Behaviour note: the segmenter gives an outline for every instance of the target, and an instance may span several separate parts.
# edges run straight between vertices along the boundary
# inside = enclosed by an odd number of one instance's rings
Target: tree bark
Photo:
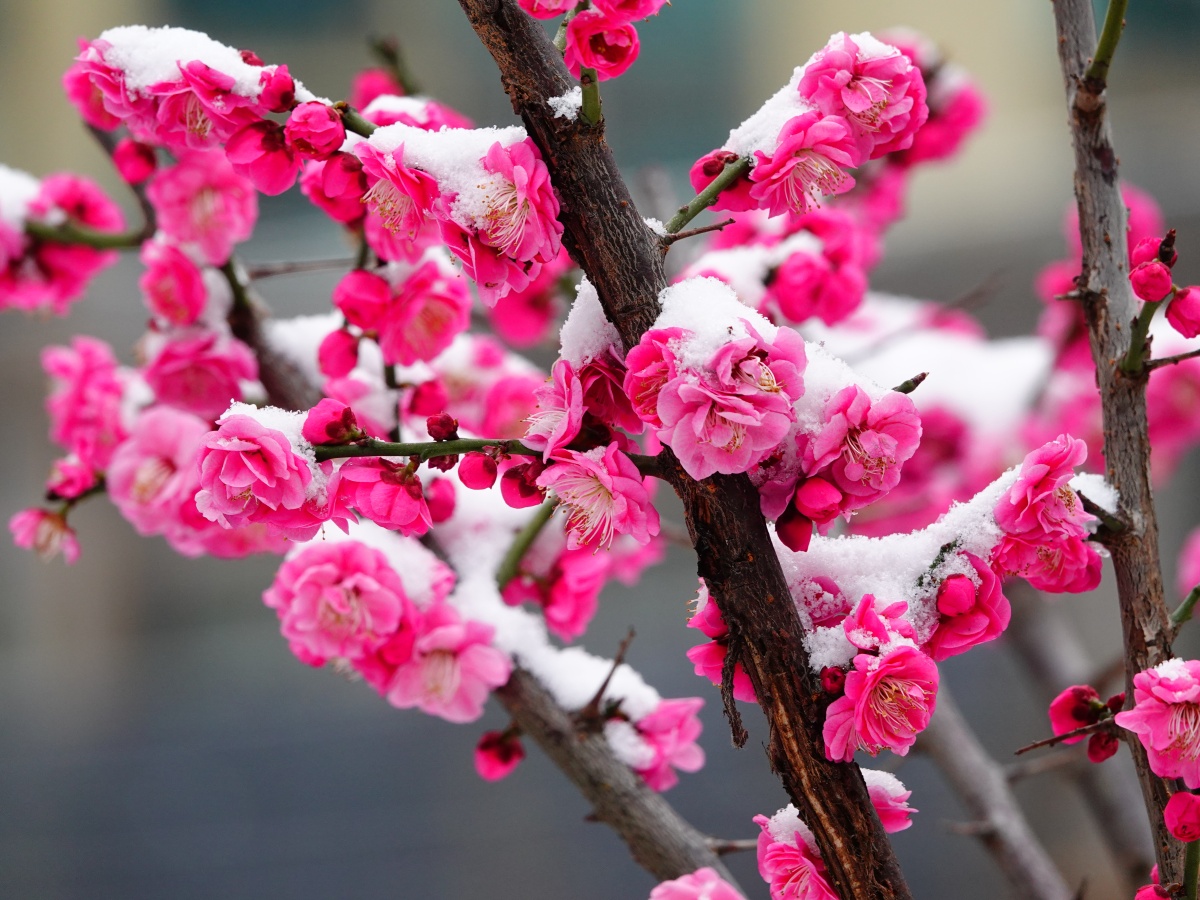
[[[825,709],[823,693],[811,675],[802,642],[803,630],[761,515],[757,492],[744,475],[714,476],[699,483],[687,476],[672,455],[664,449],[665,477],[681,498],[699,562],[699,572],[717,601],[770,724],[769,758],[797,809],[816,837],[831,885],[844,900],[867,900],[910,897],[889,841],[875,814],[857,765],[828,762],[821,733]],[[524,14],[513,0],[458,0],[474,29],[498,65],[504,89],[547,163],[561,206],[565,245],[596,288],[606,314],[628,350],[658,318],[658,295],[666,286],[661,242],[639,216],[603,136],[603,122],[590,128],[581,121],[555,118],[546,100],[566,93],[575,84],[539,22]]]
[[[1097,43],[1091,0],[1054,0],[1059,56],[1065,82],[1076,168],[1075,185],[1083,250],[1083,267],[1077,283],[1088,327],[1102,405],[1107,476],[1120,495],[1119,517],[1127,526],[1107,540],[1118,584],[1126,665],[1127,703],[1133,704],[1132,676],[1171,657],[1172,631],[1165,602],[1158,547],[1157,523],[1150,482],[1146,395],[1149,371],[1143,366],[1131,373],[1120,368],[1129,348],[1138,306],[1129,283],[1126,212],[1117,175],[1117,160],[1107,114],[1104,83],[1084,76]],[[1165,782],[1150,771],[1146,751],[1135,735],[1129,741],[1150,822],[1162,883],[1183,882],[1182,847],[1169,836],[1161,814],[1168,798]]]

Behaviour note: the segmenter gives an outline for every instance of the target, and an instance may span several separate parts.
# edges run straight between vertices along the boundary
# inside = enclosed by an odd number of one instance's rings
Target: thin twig
[[[626,636],[620,643],[609,670],[604,679],[588,703],[576,713],[576,719],[585,730],[595,732],[602,729],[605,720],[602,706],[604,695],[612,679],[619,668],[624,663],[628,650],[636,636],[635,630],[631,627]]]
[[[736,220],[733,218],[729,218],[720,222],[694,228],[663,236],[660,240],[665,250],[677,241],[707,233],[721,230],[729,225],[734,224]]]
[[[1101,34],[1092,61],[1085,74],[1085,80],[1096,83],[1102,91],[1106,84],[1113,57],[1125,24],[1124,18],[1129,0],[1110,0]]]
[[[1008,765],[1005,769],[1006,778],[1011,783],[1061,768],[1077,764],[1083,759],[1085,751],[1084,745],[1079,745],[1060,749],[1053,753],[1027,759],[1020,762]]]
[[[1145,364],[1145,368],[1152,371],[1158,368],[1177,364],[1195,358],[1200,357],[1200,348],[1180,354],[1151,360]]]
[[[709,847],[716,853],[723,856],[733,853],[749,851],[756,851],[758,844],[757,839],[732,839],[728,840],[713,838],[709,838],[708,843]]]
[[[1039,740],[1023,746],[1014,751],[1014,755],[1021,755],[1032,750],[1049,746],[1054,746],[1072,738],[1089,735],[1110,728],[1113,724],[1111,719],[1103,719],[1048,738]]]
[[[702,191],[673,217],[666,225],[666,231],[670,234],[677,233],[701,212],[716,202],[722,192],[747,175],[750,170],[750,160],[744,157],[726,165],[720,174]]]
[[[347,257],[315,260],[285,261],[271,263],[247,264],[246,274],[251,281],[292,274],[320,271],[348,269],[354,267],[356,259]]]

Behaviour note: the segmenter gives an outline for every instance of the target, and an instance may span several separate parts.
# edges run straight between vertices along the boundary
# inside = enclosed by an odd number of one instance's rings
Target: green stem
[[[685,207],[666,224],[666,231],[670,234],[677,233],[701,212],[708,207],[715,203],[721,192],[728,188],[750,171],[750,158],[741,158],[734,162],[726,165],[720,174],[699,194]]]
[[[1126,355],[1120,364],[1121,371],[1127,374],[1136,374],[1140,372],[1146,360],[1147,338],[1154,315],[1164,301],[1145,302],[1134,324],[1129,348]]]
[[[560,54],[565,52],[567,28],[569,23],[581,9],[585,8],[585,4],[581,3],[571,10],[567,12],[561,22],[553,40],[553,44]]]
[[[81,245],[99,249],[122,249],[139,247],[146,237],[142,230],[122,232],[106,232],[69,222],[54,226],[34,221],[26,221],[25,232],[35,239],[57,243]]]
[[[541,505],[532,518],[516,536],[497,569],[496,578],[498,588],[502,590],[517,576],[521,561],[542,530],[550,520],[558,504],[557,500],[546,499]]]
[[[1085,80],[1097,82],[1101,86],[1106,85],[1108,74],[1116,48],[1123,30],[1125,14],[1129,0],[1110,0],[1102,29],[1092,61],[1085,73]]]
[[[1200,872],[1200,841],[1193,841],[1186,844],[1184,871],[1184,888],[1186,900],[1197,900],[1198,872]]]
[[[922,372],[915,376],[906,380],[893,388],[894,392],[905,394],[912,393],[919,385],[925,381],[928,376],[929,372]]]
[[[1196,604],[1200,599],[1200,585],[1194,587],[1184,600],[1171,614],[1170,618],[1173,626],[1177,630],[1185,623],[1191,619]]]
[[[347,130],[368,138],[376,130],[377,126],[362,117],[360,113],[342,100],[334,104],[334,108],[340,113],[344,125]]]
[[[598,125],[602,119],[602,108],[596,69],[582,68],[580,78],[580,83],[582,87],[582,105],[580,113],[580,117],[587,125],[592,126]]]

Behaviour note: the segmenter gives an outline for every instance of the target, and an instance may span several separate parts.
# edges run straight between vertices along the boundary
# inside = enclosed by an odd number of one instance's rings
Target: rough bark
[[[1119,516],[1128,526],[1107,541],[1117,578],[1125,653],[1128,700],[1132,703],[1132,676],[1171,657],[1171,631],[1161,575],[1156,516],[1151,492],[1145,387],[1150,373],[1143,367],[1129,374],[1120,367],[1129,349],[1132,325],[1139,310],[1127,277],[1126,211],[1122,200],[1103,84],[1084,76],[1097,41],[1091,0],[1054,0],[1060,62],[1065,80],[1069,118],[1075,156],[1075,188],[1083,249],[1083,267],[1077,283],[1088,327],[1102,405],[1107,476],[1120,495]],[[1136,738],[1129,741],[1150,822],[1162,883],[1183,881],[1183,853],[1167,832],[1161,815],[1168,797],[1165,783],[1150,771],[1144,748]]]
[[[810,674],[802,642],[803,632],[761,514],[756,492],[746,476],[716,476],[699,483],[688,477],[668,453],[665,476],[682,499],[690,533],[699,558],[699,570],[720,607],[771,726],[768,758],[805,822],[812,828],[826,864],[831,885],[846,900],[910,897],[890,844],[875,814],[857,766],[826,761],[821,733],[824,711],[821,691]],[[666,287],[661,242],[642,222],[603,136],[603,127],[553,117],[546,99],[566,93],[574,84],[540,24],[521,11],[513,0],[459,0],[473,27],[497,63],[504,88],[547,163],[561,204],[566,246],[596,288],[608,318],[616,325],[626,348],[633,346],[658,315],[657,295]]]
[[[978,826],[976,833],[1019,896],[1031,900],[1070,900],[1073,894],[1034,834],[1010,789],[1004,770],[990,757],[964,719],[943,681],[939,686],[938,707],[929,725],[918,738],[920,749],[932,758]]]
[[[531,737],[592,805],[596,818],[611,827],[629,847],[637,863],[661,880],[676,878],[705,866],[712,867],[732,884],[733,880],[706,837],[685,821],[661,795],[651,790],[628,766],[616,758],[602,734],[584,732],[529,673],[519,669],[495,694],[527,736]]]

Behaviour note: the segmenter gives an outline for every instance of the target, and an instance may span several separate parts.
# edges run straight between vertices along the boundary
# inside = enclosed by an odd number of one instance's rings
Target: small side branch
[[[1085,80],[1092,82],[1102,90],[1106,87],[1109,70],[1125,24],[1125,14],[1129,0],[1110,0],[1101,34],[1092,61],[1085,74]]]
[[[533,517],[518,534],[510,546],[497,571],[496,577],[498,589],[502,590],[517,576],[522,559],[551,518],[557,506],[557,500],[545,500]]]
[[[741,158],[734,162],[727,164],[720,174],[702,191],[666,224],[667,234],[674,234],[678,232],[701,212],[715,203],[721,193],[747,174],[750,169],[750,159]]]

